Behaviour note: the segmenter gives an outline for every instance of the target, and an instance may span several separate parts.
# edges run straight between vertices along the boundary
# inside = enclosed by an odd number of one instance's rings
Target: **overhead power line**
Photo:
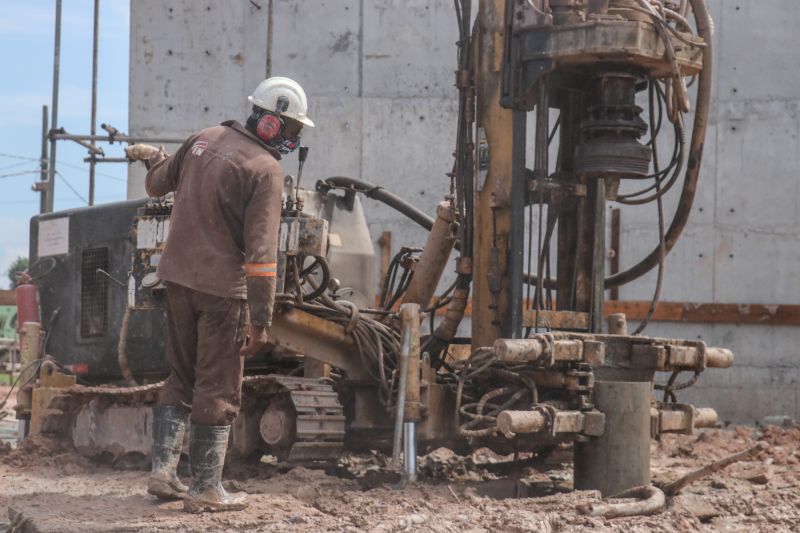
[[[18,167],[24,165],[26,165],[31,164],[27,161],[20,161],[20,162],[9,165],[2,167],[0,167],[0,171]]]
[[[4,153],[0,152],[0,157],[4,157],[8,158],[26,160],[31,161],[42,162],[41,158],[35,158],[24,156],[13,154]]]
[[[0,179],[16,176],[24,175],[29,174],[37,174],[41,172],[40,169],[35,169],[37,170],[32,170],[22,171],[4,174],[0,174]]]
[[[55,174],[60,177],[67,186],[75,195],[80,200],[88,205],[88,201],[82,196],[60,172],[56,171]]]
[[[0,152],[0,157],[23,160],[24,161],[34,161],[40,163],[43,161],[39,158],[35,158],[14,154]],[[126,182],[127,180],[105,173],[96,171],[95,174],[118,182]],[[59,160],[56,164],[79,170],[86,170],[86,167],[65,162]],[[0,168],[0,170],[21,165],[22,163],[13,165]]]

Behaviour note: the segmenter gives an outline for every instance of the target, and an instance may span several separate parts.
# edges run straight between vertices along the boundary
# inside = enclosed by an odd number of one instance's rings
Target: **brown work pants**
[[[231,424],[238,414],[240,405],[243,369],[243,357],[239,354],[244,338],[245,300],[220,297],[201,292],[176,284],[168,282],[166,303],[168,327],[166,355],[170,373],[160,394],[160,404],[191,407],[191,421],[196,424],[218,426]]]

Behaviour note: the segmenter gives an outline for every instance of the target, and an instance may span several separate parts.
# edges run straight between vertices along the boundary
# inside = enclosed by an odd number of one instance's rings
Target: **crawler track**
[[[233,427],[233,444],[246,452],[240,455],[260,457],[262,453],[270,453],[282,462],[300,464],[335,461],[344,449],[345,416],[337,394],[330,381],[273,374],[246,377],[243,386],[242,412]],[[43,406],[41,424],[42,433],[65,437],[85,456],[110,455],[116,460],[130,453],[147,455],[152,441],[150,408],[155,404],[163,382],[134,387],[94,386],[72,386],[67,388],[49,389],[42,399]]]

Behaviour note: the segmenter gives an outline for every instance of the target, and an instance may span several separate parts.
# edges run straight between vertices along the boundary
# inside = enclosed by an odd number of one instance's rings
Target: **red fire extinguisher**
[[[15,296],[17,308],[17,330],[20,331],[23,325],[27,322],[33,322],[40,323],[40,317],[38,295],[38,289],[36,285],[32,283],[31,277],[26,274],[22,274],[18,285],[15,290]]]

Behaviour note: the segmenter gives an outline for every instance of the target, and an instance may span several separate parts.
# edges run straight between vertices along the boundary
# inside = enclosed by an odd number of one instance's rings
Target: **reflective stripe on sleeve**
[[[277,263],[251,263],[249,264],[245,264],[245,272],[247,277],[276,277],[277,271]]]

